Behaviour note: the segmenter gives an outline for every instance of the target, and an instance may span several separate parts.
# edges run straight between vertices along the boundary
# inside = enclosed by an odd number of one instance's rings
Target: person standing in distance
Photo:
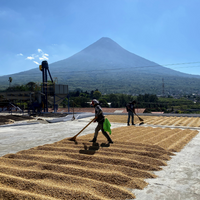
[[[95,99],[93,99],[92,103],[90,104],[94,106],[95,110],[95,117],[94,122],[98,122],[97,127],[95,129],[94,137],[90,142],[96,143],[97,138],[99,130],[101,130],[103,134],[106,138],[108,141],[108,143],[113,143],[113,142],[110,137],[106,131],[105,132],[103,128],[104,118],[106,117],[104,117],[102,109],[100,105],[99,106],[99,101]]]
[[[135,111],[135,107],[136,101],[131,101],[133,102],[129,102],[126,106],[126,107],[128,114],[127,125],[130,126],[130,116],[131,118],[132,125],[136,125],[134,123],[134,114],[136,114]]]

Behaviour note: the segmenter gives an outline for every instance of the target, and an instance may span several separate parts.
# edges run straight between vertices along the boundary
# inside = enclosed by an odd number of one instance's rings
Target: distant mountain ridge
[[[104,93],[128,93],[132,94],[145,93],[153,93],[158,94],[163,92],[162,84],[162,79],[165,80],[166,91],[170,92],[180,92],[181,90],[185,90],[185,92],[196,91],[198,90],[197,86],[200,82],[200,76],[196,76],[183,73],[167,68],[132,53],[123,48],[111,39],[106,37],[105,36],[81,51],[66,59],[49,64],[49,66],[52,76],[58,78],[59,83],[68,84],[71,90],[78,88],[85,90],[93,90],[98,89]],[[41,72],[36,68],[34,69],[10,75],[15,83],[22,84],[32,81],[41,82]],[[1,85],[8,83],[8,76],[1,76],[0,81]]]
[[[52,70],[57,67],[60,69],[67,70],[72,69],[70,70],[76,71],[88,69],[90,70],[94,69],[107,69],[108,65],[112,69],[118,68],[122,68],[126,69],[130,67],[133,68],[139,68],[148,67],[159,67],[156,70],[160,69],[162,74],[167,73],[179,76],[190,76],[190,75],[179,72],[159,65],[156,63],[148,60],[132,53],[128,51],[123,48],[118,44],[111,39],[106,37],[103,37],[96,42],[90,45],[81,51],[70,57],[66,59],[50,64]],[[146,71],[149,68],[145,68]],[[155,74],[155,69],[154,72]]]

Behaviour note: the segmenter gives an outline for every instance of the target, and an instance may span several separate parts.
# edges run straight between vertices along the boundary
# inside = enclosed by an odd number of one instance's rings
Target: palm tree
[[[9,88],[11,86],[12,78],[13,77],[9,77],[9,81],[8,79],[9,83]]]

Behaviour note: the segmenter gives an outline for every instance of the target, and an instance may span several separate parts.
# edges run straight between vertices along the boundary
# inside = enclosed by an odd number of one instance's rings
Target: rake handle
[[[73,140],[72,141],[76,140],[76,138],[86,127],[87,129],[87,125],[88,127],[95,119],[95,118],[91,120],[82,130],[69,140]]]
[[[130,109],[131,111],[132,112],[138,117],[140,121],[145,121],[141,118],[135,113],[135,111],[134,113],[132,109]]]
[[[86,127],[87,129],[87,125],[88,127],[95,119],[95,118],[91,120],[80,132],[76,135],[74,136],[78,136]]]

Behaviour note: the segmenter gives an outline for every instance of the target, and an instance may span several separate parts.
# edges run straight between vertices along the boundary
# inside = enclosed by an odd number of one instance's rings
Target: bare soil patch
[[[46,117],[44,118],[48,117],[46,118],[51,117],[55,118],[64,117],[68,115],[64,113],[58,113],[50,112],[48,113],[42,113],[37,116],[42,117]]]
[[[75,108],[70,107],[68,111],[68,108],[59,108],[57,112],[73,112],[77,113],[82,112],[90,112],[94,113],[94,109],[93,107],[79,108],[75,107]],[[125,107],[119,108],[109,108],[103,107],[102,109],[104,113],[113,113],[118,112],[123,113],[127,113],[126,109]],[[143,113],[145,110],[145,108],[136,108],[135,112],[138,113]],[[48,110],[53,112],[53,109],[50,109]]]
[[[23,115],[0,115],[0,125],[9,124],[11,124],[17,121],[21,121],[32,120],[35,118]]]
[[[15,115],[16,114],[10,115],[0,115],[0,125],[10,124],[14,123],[18,121],[24,121],[39,120],[43,120],[43,118],[56,118],[63,117],[67,116],[67,114],[61,113],[40,113],[42,114],[31,116],[23,115],[19,114]]]

